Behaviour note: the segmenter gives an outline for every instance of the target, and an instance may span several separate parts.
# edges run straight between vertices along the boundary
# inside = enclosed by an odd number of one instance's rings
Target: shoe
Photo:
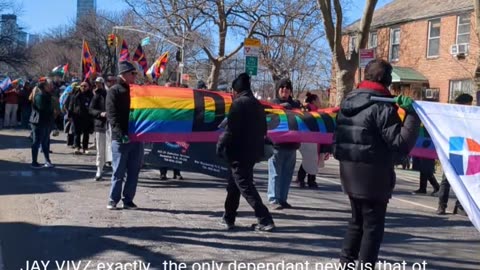
[[[446,207],[442,205],[439,205],[437,211],[436,209],[436,214],[439,215],[446,215]]]
[[[292,208],[292,207],[289,203],[285,202],[281,202],[280,204],[283,208],[288,209]]]
[[[107,209],[111,210],[115,210],[119,209],[117,207],[117,203],[113,201],[109,201],[107,205]]]
[[[132,202],[124,202],[123,205],[123,209],[136,209],[138,208],[137,205],[136,205]]]
[[[456,214],[464,216],[468,216],[468,215],[463,208],[456,206],[455,205],[453,212],[453,214]]]
[[[309,182],[308,185],[308,187],[314,189],[318,188],[318,184],[315,182]]]
[[[305,186],[306,186],[304,181],[298,181],[298,184],[299,188],[305,188]]]
[[[35,163],[31,163],[31,168],[36,169],[44,168],[43,167],[43,166],[37,162],[33,162]]]
[[[178,175],[178,179],[181,180],[185,179],[180,175]]]
[[[273,222],[272,223],[266,224],[252,224],[252,228],[254,231],[265,232],[270,232],[274,230],[275,228],[275,226]]]
[[[76,149],[74,152],[74,154],[78,155],[82,154],[82,151],[80,149]]]
[[[84,154],[88,155],[90,152],[89,151],[84,149],[83,151],[83,155]]]
[[[100,175],[96,175],[94,178],[95,181],[101,181],[102,180],[102,176]]]
[[[167,180],[167,176],[165,175],[161,175],[160,178],[160,180]]]
[[[51,162],[47,162],[42,166],[45,168],[54,168],[55,167]]]
[[[111,167],[112,166],[111,162],[106,162],[105,165],[107,167]]]
[[[426,194],[426,190],[423,190],[419,189],[414,191],[411,193],[414,195],[422,194]]]
[[[177,179],[177,175],[173,175],[173,179]]]
[[[220,224],[224,226],[227,230],[231,230],[235,229],[235,225],[234,222],[229,222],[224,219],[226,218],[222,218],[220,222]]]
[[[436,197],[438,197],[439,192],[439,188],[435,189],[434,190],[431,194],[431,196]]]

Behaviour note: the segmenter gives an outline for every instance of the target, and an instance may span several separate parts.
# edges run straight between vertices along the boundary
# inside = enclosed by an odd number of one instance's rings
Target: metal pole
[[[182,41],[181,54],[180,71],[180,86],[183,82],[183,75],[184,61],[184,57],[185,39],[185,26],[183,26],[182,29]]]

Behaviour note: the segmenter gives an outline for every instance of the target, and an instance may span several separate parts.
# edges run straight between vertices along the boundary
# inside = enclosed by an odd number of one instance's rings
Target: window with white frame
[[[354,51],[355,51],[357,41],[357,37],[356,35],[353,35],[349,36],[349,48],[348,52],[350,53]]]
[[[390,55],[389,60],[392,61],[397,61],[399,60],[400,46],[400,28],[393,28],[391,29],[390,42]]]
[[[427,56],[428,57],[434,57],[439,55],[440,43],[440,32],[441,20],[439,19],[434,19],[429,21],[428,41]]]
[[[368,48],[376,48],[377,46],[377,32],[370,32],[369,37]]]
[[[462,80],[451,80],[450,83],[449,97],[449,101],[453,103],[456,97],[458,97],[460,94],[465,93],[475,96],[475,89],[473,80],[469,79],[466,79]]]
[[[471,28],[470,19],[470,14],[464,14],[459,16],[458,15],[457,24],[457,29],[456,44],[461,44],[466,43],[467,45],[470,41],[470,32]]]

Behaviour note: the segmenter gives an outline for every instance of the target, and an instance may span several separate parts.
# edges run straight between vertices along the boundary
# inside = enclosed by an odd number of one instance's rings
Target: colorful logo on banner
[[[457,174],[461,176],[466,175],[474,175],[480,173],[480,144],[476,141],[470,138],[458,137],[451,137],[449,140],[449,158],[452,165]]]

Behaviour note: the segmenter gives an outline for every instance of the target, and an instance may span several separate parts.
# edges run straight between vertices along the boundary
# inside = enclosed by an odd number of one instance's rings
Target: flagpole
[[[83,73],[84,75],[83,67],[83,63],[84,51],[83,53],[85,40],[86,39],[82,38],[82,42],[81,55],[80,72],[81,74],[80,81],[84,80],[83,79]]]

